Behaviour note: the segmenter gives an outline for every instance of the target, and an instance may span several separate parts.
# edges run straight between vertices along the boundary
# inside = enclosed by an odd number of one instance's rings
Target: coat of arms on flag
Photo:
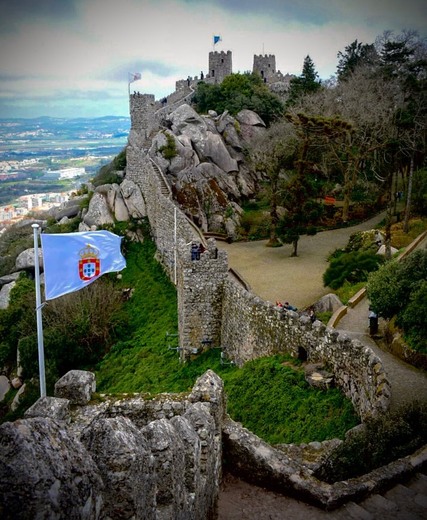
[[[79,275],[81,280],[86,281],[91,280],[91,279],[100,275],[101,269],[99,254],[99,251],[94,247],[87,243],[87,246],[79,251],[80,260],[79,261]]]

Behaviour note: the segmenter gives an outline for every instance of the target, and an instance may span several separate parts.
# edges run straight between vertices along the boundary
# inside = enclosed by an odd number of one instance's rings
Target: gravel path
[[[356,226],[321,232],[313,236],[301,236],[298,247],[298,257],[291,257],[292,249],[291,245],[275,248],[266,247],[267,241],[239,242],[229,244],[217,241],[217,246],[227,251],[229,259],[229,265],[237,271],[249,283],[253,292],[266,301],[288,301],[299,309],[308,307],[331,290],[323,287],[323,274],[328,266],[327,259],[330,253],[346,245],[351,234],[357,231],[372,229],[377,224],[384,219],[384,212],[363,223]]]

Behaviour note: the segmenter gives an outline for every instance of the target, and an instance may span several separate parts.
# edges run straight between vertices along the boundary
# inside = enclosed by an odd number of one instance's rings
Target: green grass
[[[130,300],[125,304],[126,326],[116,332],[121,338],[96,368],[97,391],[103,393],[141,392],[155,394],[163,392],[186,392],[191,390],[197,378],[210,368],[223,379],[227,396],[227,404],[230,416],[270,443],[305,442],[343,436],[346,431],[359,422],[350,403],[336,388],[325,392],[312,389],[305,381],[303,371],[296,360],[283,356],[259,359],[246,364],[243,368],[220,364],[220,349],[211,349],[187,363],[180,363],[178,352],[168,349],[168,343],[175,346],[177,341],[165,339],[166,332],[177,333],[177,305],[175,289],[159,265],[154,259],[155,247],[148,239],[142,244],[131,244],[127,253],[127,267],[123,272],[122,287],[132,287],[136,290]]]

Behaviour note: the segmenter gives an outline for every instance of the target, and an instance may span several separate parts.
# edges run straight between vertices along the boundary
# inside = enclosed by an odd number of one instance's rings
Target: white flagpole
[[[34,262],[35,266],[35,279],[36,301],[37,334],[38,340],[39,377],[40,379],[40,396],[45,398],[46,394],[45,368],[44,359],[43,329],[42,324],[42,308],[40,288],[40,274],[38,248],[38,232],[39,224],[33,224],[34,250],[35,258]]]
[[[176,286],[177,284],[177,209],[175,206],[174,211],[174,280]]]

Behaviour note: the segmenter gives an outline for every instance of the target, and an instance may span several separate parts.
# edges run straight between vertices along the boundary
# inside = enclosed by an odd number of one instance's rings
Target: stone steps
[[[397,484],[392,488],[382,494],[376,494],[372,495],[358,504],[354,502],[349,502],[337,511],[337,513],[344,513],[349,519],[358,520],[425,520],[427,517],[427,476],[419,472],[408,482],[404,484]],[[340,518],[341,514],[335,517]]]
[[[166,184],[164,179],[157,165],[153,162],[151,163],[156,174],[160,182],[160,190],[161,194],[168,198],[170,198],[170,189]]]

